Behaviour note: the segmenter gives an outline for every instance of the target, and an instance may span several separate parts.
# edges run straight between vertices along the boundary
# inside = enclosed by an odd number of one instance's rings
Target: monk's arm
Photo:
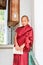
[[[21,49],[23,49],[25,47],[25,43],[21,45],[20,48]]]
[[[32,28],[29,32],[29,33],[25,38],[25,46],[23,50],[29,51],[31,48],[33,44],[33,30]]]
[[[20,48],[17,42],[17,34],[16,32],[14,39],[14,43],[16,50],[19,50]]]
[[[17,32],[14,37],[14,45],[17,46],[18,45],[17,40]]]

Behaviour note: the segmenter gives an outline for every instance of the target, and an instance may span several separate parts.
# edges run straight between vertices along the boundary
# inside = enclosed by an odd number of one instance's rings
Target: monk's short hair
[[[21,21],[25,16],[29,22],[29,19],[27,15],[23,15],[21,18]]]

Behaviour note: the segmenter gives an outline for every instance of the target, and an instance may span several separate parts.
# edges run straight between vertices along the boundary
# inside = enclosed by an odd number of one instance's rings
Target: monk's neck
[[[30,25],[28,24],[24,25],[26,26],[22,26],[25,27]]]

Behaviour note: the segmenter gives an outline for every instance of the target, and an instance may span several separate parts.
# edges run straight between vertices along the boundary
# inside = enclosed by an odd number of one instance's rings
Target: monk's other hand
[[[23,49],[25,45],[26,44],[24,44],[20,46],[20,51],[23,51]]]
[[[16,50],[20,50],[20,49],[19,45],[16,45],[15,48]]]

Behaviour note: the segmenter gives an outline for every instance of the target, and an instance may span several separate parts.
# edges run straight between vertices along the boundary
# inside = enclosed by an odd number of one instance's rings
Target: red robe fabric
[[[25,47],[23,49],[23,54],[14,54],[13,57],[13,65],[28,65],[29,60],[28,59],[28,53],[30,50],[32,46],[33,42],[33,31],[32,26],[31,28],[29,24],[25,25],[27,26],[22,26],[17,28],[16,30],[17,34],[17,41],[19,46],[20,46],[24,43],[25,43]]]

